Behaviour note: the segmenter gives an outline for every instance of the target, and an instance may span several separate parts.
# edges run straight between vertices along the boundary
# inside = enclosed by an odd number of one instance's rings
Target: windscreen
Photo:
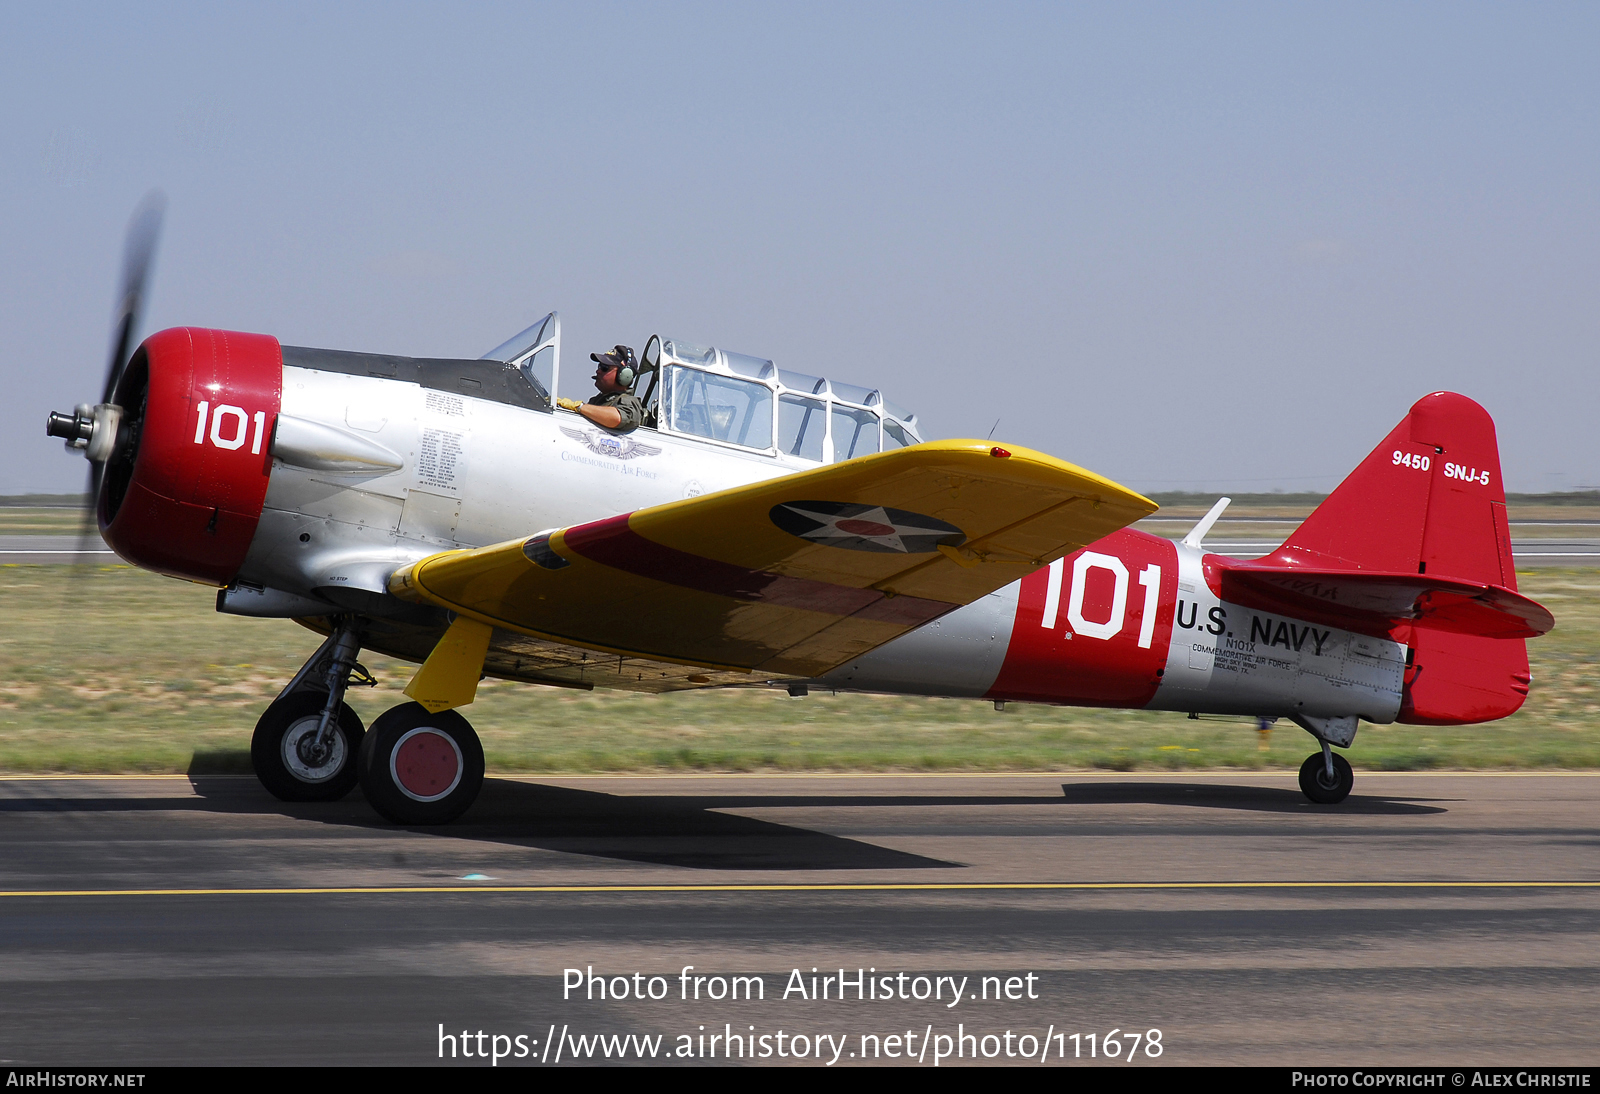
[[[823,449],[826,429],[826,404],[820,401],[787,394],[780,397],[779,414],[779,450],[784,454],[818,462],[824,459]]]
[[[833,445],[833,460],[840,461],[879,452],[879,419],[871,410],[860,410],[834,404],[832,419]]]
[[[664,398],[669,410],[671,427],[680,432],[751,448],[768,449],[772,443],[772,393],[765,385],[677,366],[669,366],[664,373]]]

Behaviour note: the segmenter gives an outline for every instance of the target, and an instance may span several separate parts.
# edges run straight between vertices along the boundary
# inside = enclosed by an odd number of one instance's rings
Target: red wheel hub
[[[396,785],[408,796],[419,801],[433,801],[445,797],[459,784],[464,768],[463,758],[459,747],[450,736],[436,729],[424,727],[411,730],[397,742],[391,754],[391,770]]]

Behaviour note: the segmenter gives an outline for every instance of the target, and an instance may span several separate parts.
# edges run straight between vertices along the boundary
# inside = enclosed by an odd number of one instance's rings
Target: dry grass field
[[[75,507],[20,505],[0,505],[0,535],[78,535],[83,531],[84,517],[82,509]]]
[[[602,692],[589,693],[486,681],[468,715],[481,734],[493,771],[912,770],[1180,769],[1190,767],[1294,768],[1313,750],[1309,736],[1282,722],[1262,740],[1248,720],[1012,704],[1003,714],[978,701],[816,694],[795,701],[780,691],[745,689],[654,697]],[[247,771],[249,738],[259,712],[320,640],[292,622],[224,617],[213,612],[214,590],[117,566],[73,574],[67,567],[5,566],[0,568],[0,771],[181,772],[193,769]],[[1536,684],[1524,710],[1500,723],[1456,728],[1363,725],[1350,756],[1357,769],[1600,767],[1600,708],[1596,664],[1600,641],[1600,571],[1538,570],[1519,575],[1522,589],[1555,611],[1557,630],[1529,644]],[[379,688],[352,691],[351,703],[367,721],[397,701],[413,666],[370,657]]]

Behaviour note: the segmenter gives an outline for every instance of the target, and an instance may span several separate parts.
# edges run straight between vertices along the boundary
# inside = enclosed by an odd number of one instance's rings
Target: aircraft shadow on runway
[[[707,870],[871,870],[963,868],[963,863],[944,861],[795,826],[717,811],[731,806],[723,796],[624,795],[490,778],[471,809],[457,822],[434,828],[410,828],[411,832],[545,849],[581,855]],[[45,808],[105,810],[193,809],[240,814],[276,814],[350,827],[388,829],[393,827],[373,814],[358,791],[337,803],[284,803],[270,797],[252,778],[191,774],[190,782],[198,798],[55,800],[53,806],[41,799],[0,801],[0,812]],[[750,799],[750,804],[770,804],[761,799]]]
[[[1063,784],[1061,795],[896,794],[617,794],[503,779],[488,779],[475,806],[459,821],[443,827],[409,829],[412,833],[513,845],[592,857],[705,870],[783,871],[949,869],[965,866],[789,824],[743,816],[721,810],[788,808],[845,808],[1064,807],[1061,835],[1068,836],[1078,819],[1074,806],[1154,805],[1291,814],[1427,815],[1447,812],[1440,806],[1376,796],[1354,796],[1338,807],[1313,807],[1293,790],[1209,782],[1091,782]],[[290,804],[272,799],[252,777],[191,774],[190,783],[198,797],[171,795],[60,798],[43,792],[0,801],[0,812],[179,812],[290,817],[348,828],[388,829],[356,792],[342,802]]]
[[[946,807],[980,805],[1099,805],[1144,804],[1295,814],[1316,813],[1365,815],[1432,815],[1449,811],[1442,806],[1418,803],[1450,800],[1412,796],[1394,797],[1359,791],[1337,806],[1321,806],[1310,802],[1296,789],[1230,784],[1220,779],[1201,782],[1140,781],[1130,772],[1129,781],[1100,779],[1062,784],[1063,798],[1038,795],[852,795],[824,794],[780,795],[725,795],[650,799],[663,802],[676,801],[691,809],[743,808],[866,807],[881,805]],[[196,752],[190,768],[190,777],[215,774],[242,775],[251,773],[248,751]],[[465,819],[471,822],[485,809],[482,798]],[[604,801],[621,803],[640,799],[598,795]]]
[[[1148,804],[1292,814],[1359,815],[1429,815],[1449,812],[1444,806],[1418,803],[1447,799],[1400,798],[1371,794],[1353,794],[1337,806],[1324,806],[1311,803],[1298,790],[1209,782],[1186,783],[1170,782],[1098,781],[1062,784],[1066,803],[1076,805]]]
[[[795,826],[720,812],[727,804],[715,796],[624,795],[490,778],[472,809],[449,829],[451,835],[616,859],[702,869],[734,870],[949,869],[963,864],[939,860]]]

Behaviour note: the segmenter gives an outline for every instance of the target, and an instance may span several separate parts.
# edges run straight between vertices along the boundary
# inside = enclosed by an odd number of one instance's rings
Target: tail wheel
[[[384,712],[373,724],[363,740],[357,767],[362,788],[369,802],[384,817],[397,824],[418,825],[444,824],[459,817],[475,801],[484,780],[485,762],[480,741],[468,721],[453,710],[431,714],[418,703],[407,703]]]
[[[361,720],[350,706],[341,703],[331,732],[320,749],[316,741],[326,695],[302,691],[270,705],[258,720],[251,743],[252,766],[261,784],[278,799],[291,802],[332,801],[343,798],[357,783],[357,759],[364,735]]]
[[[1333,778],[1329,778],[1326,761],[1321,752],[1309,756],[1299,770],[1299,785],[1306,797],[1315,803],[1332,805],[1342,802],[1349,794],[1353,786],[1353,772],[1349,763],[1341,755],[1332,754]]]

